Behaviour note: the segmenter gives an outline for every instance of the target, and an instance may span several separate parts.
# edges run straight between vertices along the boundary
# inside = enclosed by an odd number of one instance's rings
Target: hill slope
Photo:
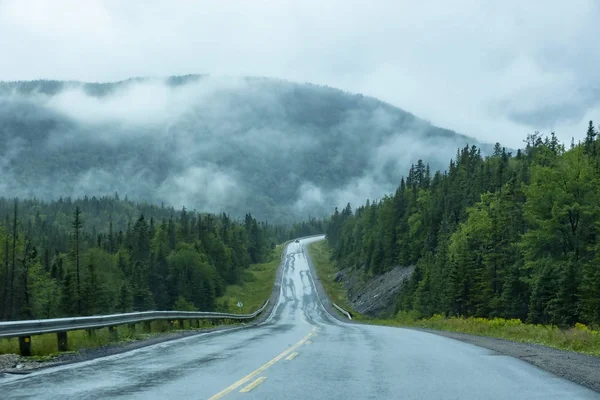
[[[54,198],[69,196],[121,194],[136,200],[168,203],[176,207],[185,206],[203,211],[225,211],[238,216],[251,211],[256,217],[277,221],[328,211],[349,201],[356,203],[380,196],[396,187],[403,172],[420,158],[436,162],[430,167],[445,169],[450,158],[467,143],[481,145],[472,139],[431,125],[404,111],[377,100],[325,87],[261,78],[218,78],[202,76],[186,76],[163,79],[131,79],[123,82],[95,84],[72,82],[42,81],[0,83],[0,139],[4,145],[0,151],[0,192],[7,196]]]

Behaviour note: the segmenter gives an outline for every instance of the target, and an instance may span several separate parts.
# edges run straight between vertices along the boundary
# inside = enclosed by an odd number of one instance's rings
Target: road
[[[305,254],[305,246],[316,238],[302,240],[300,244],[291,243],[286,250],[280,298],[270,317],[260,325],[231,331],[198,335],[95,360],[43,370],[28,375],[11,377],[0,382],[0,398],[5,399],[95,399],[118,398],[143,399],[480,399],[600,399],[600,394],[546,372],[518,359],[501,355],[485,349],[437,335],[406,329],[344,323],[328,314],[317,295]]]

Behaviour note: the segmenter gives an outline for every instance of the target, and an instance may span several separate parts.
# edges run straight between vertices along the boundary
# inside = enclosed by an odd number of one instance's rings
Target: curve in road
[[[475,346],[436,335],[407,329],[344,323],[326,311],[318,295],[306,257],[305,246],[318,238],[308,238],[286,247],[279,298],[269,317],[258,325],[193,336],[95,360],[37,371],[29,375],[10,377],[0,381],[0,397],[4,399],[99,399],[114,398],[149,399],[412,399],[600,399],[600,394],[544,371],[523,361]]]

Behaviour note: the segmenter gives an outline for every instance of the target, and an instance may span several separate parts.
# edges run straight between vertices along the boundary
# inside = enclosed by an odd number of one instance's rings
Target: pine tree
[[[597,133],[593,124],[593,123],[592,119],[591,121],[590,119],[588,129],[586,134],[585,145],[585,153],[593,157],[596,157],[596,139]]]
[[[17,229],[18,220],[17,219],[17,207],[18,203],[16,198],[14,204],[13,225],[12,240],[12,260],[11,271],[9,279],[9,285],[10,289],[9,293],[8,312],[11,319],[15,317],[14,308],[14,302],[15,292],[14,285],[16,278],[16,246],[18,234]]]
[[[74,210],[72,225],[74,237],[74,255],[76,268],[76,272],[77,314],[82,315],[81,292],[80,265],[80,235],[83,224],[81,217],[82,213],[78,205]]]
[[[4,228],[4,276],[2,301],[2,313],[0,318],[4,320],[9,319],[11,311],[9,307],[9,296],[13,295],[9,291],[11,277],[9,267],[9,230],[10,222],[8,214],[6,216]]]

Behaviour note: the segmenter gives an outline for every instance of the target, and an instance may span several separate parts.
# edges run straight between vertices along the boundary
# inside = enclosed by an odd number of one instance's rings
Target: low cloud
[[[37,82],[0,96],[0,102],[6,106],[0,118],[8,129],[0,133],[20,138],[11,140],[0,155],[0,166],[4,173],[2,190],[9,195],[49,198],[111,195],[116,192],[131,199],[166,203],[174,206],[216,212],[230,212],[240,215],[249,211],[262,218],[293,218],[311,215],[322,215],[349,202],[355,206],[393,191],[412,164],[423,158],[433,169],[445,169],[458,147],[463,147],[468,139],[452,133],[448,134],[409,114],[373,99],[324,87],[271,80],[216,77],[189,77],[176,84],[177,79],[136,80],[105,86],[69,83],[53,92],[46,89],[56,83]]]
[[[215,212],[227,210],[234,206],[239,200],[247,195],[239,179],[235,178],[235,173],[228,173],[223,171],[212,165],[191,167],[179,173],[174,174],[167,179],[158,187],[157,194],[159,198],[163,198],[172,205],[178,208],[184,207],[198,207],[198,211],[210,211]]]

